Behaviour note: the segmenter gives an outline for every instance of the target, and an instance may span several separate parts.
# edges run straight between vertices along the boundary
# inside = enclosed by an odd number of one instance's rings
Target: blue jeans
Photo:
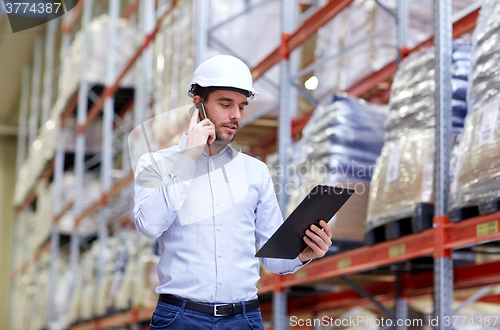
[[[227,316],[219,317],[196,311],[185,309],[185,300],[183,306],[180,307],[159,301],[152,316],[150,326],[150,330],[161,329],[194,330],[264,330],[260,310],[260,308],[250,312],[246,312],[243,306],[243,313]]]

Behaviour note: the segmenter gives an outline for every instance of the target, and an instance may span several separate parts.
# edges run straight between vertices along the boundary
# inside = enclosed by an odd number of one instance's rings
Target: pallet
[[[451,222],[458,222],[482,215],[484,215],[500,211],[500,199],[495,199],[488,202],[466,207],[453,210],[449,212],[449,218]]]
[[[420,232],[433,227],[434,204],[429,204],[421,203],[417,205],[415,210],[411,216],[394,220],[388,223],[375,228],[369,231],[365,235],[365,245],[371,245],[399,238],[411,234]]]
[[[333,255],[344,252],[359,248],[364,246],[364,242],[359,240],[343,239],[331,239],[332,243],[325,255],[325,257],[328,256]]]

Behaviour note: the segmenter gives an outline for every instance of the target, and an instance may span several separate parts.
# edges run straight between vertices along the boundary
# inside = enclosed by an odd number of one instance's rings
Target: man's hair
[[[217,89],[211,89],[204,87],[199,86],[201,85],[196,84],[193,86],[194,92],[192,93],[196,96],[197,95],[205,102],[207,102],[210,94],[214,92]]]

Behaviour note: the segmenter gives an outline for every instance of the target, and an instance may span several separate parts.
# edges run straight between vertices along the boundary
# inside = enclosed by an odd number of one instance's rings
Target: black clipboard
[[[332,218],[351,196],[355,191],[350,189],[323,185],[317,185],[311,191],[271,237],[254,256],[258,257],[262,257],[286,259],[294,259],[308,246],[303,239],[306,230],[313,224],[319,226],[319,221],[323,219],[327,222]]]

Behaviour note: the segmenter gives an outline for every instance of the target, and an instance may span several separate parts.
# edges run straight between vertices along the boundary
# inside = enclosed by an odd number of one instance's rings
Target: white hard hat
[[[236,57],[228,55],[217,55],[202,62],[196,69],[192,79],[186,90],[187,96],[194,97],[196,93],[196,85],[203,87],[221,87],[216,89],[233,90],[244,94],[251,99],[255,99],[258,97],[258,93],[254,90],[251,72],[245,63]]]

